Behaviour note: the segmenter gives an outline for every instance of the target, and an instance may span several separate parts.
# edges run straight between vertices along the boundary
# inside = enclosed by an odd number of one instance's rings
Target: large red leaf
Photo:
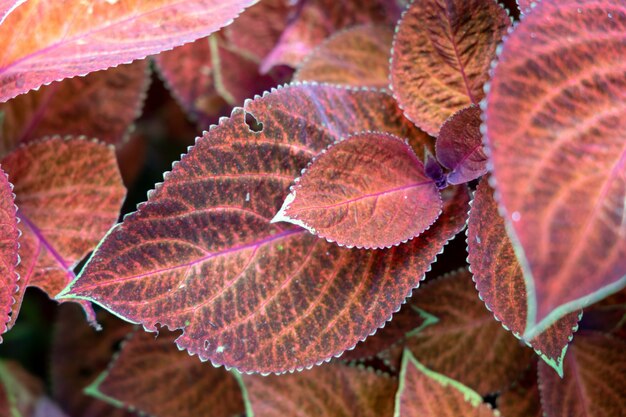
[[[0,24],[3,22],[8,15],[10,13],[17,7],[26,1],[27,0],[0,0]]]
[[[521,268],[515,256],[513,247],[506,233],[504,221],[499,215],[493,192],[485,178],[478,185],[473,203],[468,228],[468,245],[469,259],[477,289],[486,306],[502,324],[516,336],[521,339],[526,325],[527,292]],[[556,370],[562,376],[562,362],[574,333],[578,327],[578,321],[582,312],[578,311],[566,315],[534,338],[526,341],[541,357],[545,361]]]
[[[305,372],[286,375],[275,376],[243,375],[238,377],[245,394],[247,415],[258,417],[277,417],[290,416],[313,417],[346,417],[350,416],[369,417],[392,417],[394,408],[393,397],[397,387],[397,381],[389,377],[361,367],[353,367],[339,363],[332,363]]]
[[[484,96],[483,85],[489,78],[488,71],[496,52],[496,47],[510,26],[510,19],[504,9],[494,0],[424,0],[413,2],[398,24],[394,41],[391,66],[391,85],[398,100],[406,115],[421,128],[435,136],[444,122],[456,112],[472,104],[477,104]]]
[[[0,335],[6,331],[7,327],[15,300],[15,294],[17,290],[19,276],[17,273],[17,266],[19,261],[18,252],[18,241],[19,231],[17,225],[17,219],[15,201],[13,191],[13,186],[9,181],[3,169],[0,166]],[[0,342],[3,340],[0,336]]]
[[[464,269],[429,282],[415,292],[410,304],[439,319],[436,323],[421,330],[407,339],[405,345],[425,366],[459,381],[483,395],[498,391],[508,386],[519,377],[530,363],[533,352],[521,344],[500,325],[485,308],[474,288],[470,272]]]
[[[22,291],[28,285],[41,288],[52,298],[75,278],[73,269],[83,257],[90,252],[118,218],[125,191],[115,159],[115,152],[112,147],[92,141],[79,138],[65,138],[56,137],[20,147],[3,159],[2,164],[14,186],[21,232],[19,253],[21,260],[18,270],[20,277],[20,287]],[[18,311],[14,311],[9,327],[14,323]],[[23,293],[21,292],[14,309],[18,309]],[[92,313],[88,303],[84,303],[88,313]]]
[[[389,319],[420,280],[443,245],[463,227],[464,212],[406,244],[389,250],[371,251],[348,250],[315,237],[303,229],[269,222],[285,198],[289,184],[316,154],[341,137],[363,130],[381,130],[412,139],[421,150],[429,139],[403,118],[393,99],[384,93],[314,85],[295,85],[279,89],[248,103],[199,139],[193,149],[165,175],[165,181],[149,194],[148,202],[109,233],[77,279],[63,295],[89,299],[154,332],[158,323],[183,332],[176,344],[203,359],[245,371],[278,372],[308,367],[332,357],[355,345]],[[257,121],[254,132],[246,122],[246,116]],[[467,200],[462,197],[453,204],[463,206]]]
[[[441,212],[442,202],[437,186],[424,172],[424,166],[410,146],[402,139],[385,133],[367,132],[341,139],[318,155],[295,182],[281,209],[271,222],[288,222],[303,227],[313,234],[344,246],[371,249],[391,247],[407,241],[420,234],[434,222]]]
[[[505,216],[524,273],[528,294],[527,337],[535,336],[559,318],[626,286],[626,229],[624,220],[626,188],[626,151],[624,147],[626,124],[626,73],[623,69],[626,58],[626,6],[622,0],[595,0],[582,3],[577,0],[546,0],[539,3],[522,21],[506,42],[494,73],[486,104],[486,139],[490,152],[501,211]]]
[[[325,39],[335,31],[362,23],[394,23],[396,16],[396,5],[386,0],[348,0],[344,1],[328,0],[308,0],[299,2],[293,13],[287,26],[283,31],[277,44],[262,63],[261,70],[266,72],[276,65],[287,65],[296,68],[310,52]]]
[[[187,1],[165,0],[126,0],[90,2],[67,0],[30,0],[14,10],[0,27],[0,44],[5,46],[0,56],[0,102],[54,81],[112,67],[154,54],[208,35],[231,21],[246,7],[255,2],[254,0],[195,0]]]
[[[387,88],[389,81],[389,67],[390,51],[394,32],[386,26],[376,25],[360,25],[337,33],[329,38],[310,53],[298,68],[292,79],[302,81],[312,81],[378,88]]]
[[[396,406],[395,415],[401,417],[496,417],[497,415],[487,404],[483,403],[482,396],[460,383],[443,375],[428,369],[414,358],[410,351],[404,351],[400,380],[400,386],[396,395]]]
[[[176,335],[170,332],[161,332],[157,338],[149,333],[138,331],[124,344],[120,353],[105,372],[86,389],[87,393],[110,403],[156,417],[193,417],[203,415],[214,417],[231,417],[241,415],[244,410],[244,403],[238,383],[233,374],[200,361],[184,352],[179,351],[174,343]]]
[[[487,172],[487,157],[484,151],[480,130],[481,120],[481,112],[479,106],[471,106],[456,113],[442,125],[436,144],[436,154],[439,162],[451,171],[446,177],[449,184],[458,184],[468,182],[480,177]]]
[[[539,363],[539,385],[542,406],[546,417],[602,417],[623,416],[626,409],[626,362],[624,354],[626,350],[626,342],[602,333],[590,332],[582,332],[577,335],[564,364],[564,378],[560,378],[543,363]]]
[[[130,65],[125,65],[56,83],[18,97],[0,105],[0,111],[3,115],[3,122],[0,126],[0,155],[4,155],[13,149],[17,144],[52,135],[82,135],[112,144],[124,142],[130,126],[140,110],[148,85],[148,67],[146,61],[139,61]]]
[[[522,378],[511,387],[502,393],[497,399],[497,407],[503,417],[545,417],[541,407],[537,376],[537,361],[535,361],[532,367],[527,370]]]
[[[133,330],[133,326],[101,310],[97,315],[97,319],[102,327],[102,331],[97,331],[86,323],[78,306],[68,302],[60,308],[56,321],[51,350],[50,369],[52,396],[71,417],[130,417],[136,414],[113,406],[84,394],[83,390],[95,380],[107,367],[120,344]]]

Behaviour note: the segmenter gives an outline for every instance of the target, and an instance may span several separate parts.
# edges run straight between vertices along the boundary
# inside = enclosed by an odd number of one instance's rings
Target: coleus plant
[[[320,0],[160,1],[108,0],[100,2],[29,0],[0,2],[0,168],[0,298],[3,333],[14,327],[27,287],[36,287],[63,304],[52,343],[51,392],[13,360],[0,361],[0,411],[10,415],[127,416],[136,412],[157,416],[415,416],[620,416],[626,411],[626,299],[626,222],[626,111],[626,5],[620,0],[548,0],[502,5],[493,0],[336,1]],[[128,186],[134,187],[135,144],[152,129],[131,129],[147,94],[152,66],[178,103],[203,132],[136,209],[116,224]],[[173,105],[163,106],[158,115],[175,119]],[[466,236],[467,250],[454,252]],[[87,320],[72,308],[80,303]]]

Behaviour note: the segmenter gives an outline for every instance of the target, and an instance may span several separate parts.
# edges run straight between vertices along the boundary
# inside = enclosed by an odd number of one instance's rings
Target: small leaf
[[[478,104],[484,95],[483,85],[489,78],[488,70],[492,61],[495,57],[496,47],[506,33],[510,25],[510,19],[504,9],[494,0],[456,0],[443,2],[436,0],[413,1],[396,27],[391,64],[391,86],[398,101],[408,117],[429,134],[436,135],[444,122],[456,112],[472,104]]]
[[[182,2],[171,0],[152,0],[148,2],[137,0],[97,1],[99,2],[30,0],[12,12],[0,27],[0,44],[8,46],[0,57],[0,103],[51,82],[104,69],[145,57],[206,36],[227,24],[255,0],[234,0],[226,2],[218,0],[195,0]],[[28,36],[35,32],[39,36]]]
[[[621,0],[602,0],[582,3],[576,0],[543,0],[526,16],[507,40],[494,73],[486,103],[486,141],[489,149],[499,203],[525,277],[528,291],[528,310],[525,337],[531,338],[559,319],[626,286],[626,162],[625,134],[626,126],[626,73],[622,70],[626,57],[626,7]]]
[[[27,0],[0,0],[0,25],[4,21],[9,14],[17,7],[26,1]]]
[[[484,151],[480,130],[481,120],[481,112],[479,107],[473,105],[456,113],[444,123],[439,133],[436,144],[437,158],[442,165],[450,170],[447,179],[450,184],[457,184],[469,182],[487,173],[487,157]]]
[[[496,417],[497,415],[487,404],[483,403],[481,396],[462,384],[441,374],[428,369],[414,358],[409,350],[404,352],[400,379],[400,386],[396,395],[396,408],[395,415],[401,417]]]
[[[231,373],[203,363],[185,353],[178,350],[174,343],[176,335],[171,332],[161,331],[158,337],[138,330],[124,345],[120,353],[105,372],[98,377],[84,392],[110,403],[154,417],[192,417],[210,414],[211,417],[230,417],[243,414],[244,409],[243,399],[237,381]]]
[[[248,416],[261,417],[279,417],[290,416],[341,417],[348,416],[371,417],[393,417],[393,396],[397,387],[397,382],[391,378],[360,367],[352,367],[339,363],[332,363],[305,372],[265,377],[257,375],[238,375],[246,400],[246,411]]]
[[[502,393],[497,400],[497,407],[503,417],[544,417],[541,407],[539,391],[537,380],[537,361],[534,361],[533,366],[526,371],[523,377],[519,380],[511,387]]]
[[[86,76],[66,80],[52,84],[18,97],[0,105],[0,113],[4,114],[3,122],[0,126],[0,155],[4,155],[14,149],[17,144],[53,135],[82,135],[112,144],[119,144],[124,141],[131,125],[142,106],[148,85],[148,61],[139,61],[132,64],[93,73]]]
[[[7,324],[11,319],[12,309],[15,302],[15,294],[18,288],[18,283],[19,277],[17,273],[17,266],[19,261],[18,252],[18,239],[19,233],[17,223],[16,209],[13,191],[13,186],[9,181],[2,167],[0,167],[0,335],[7,332]],[[0,342],[2,342],[1,335]]]
[[[149,196],[149,200],[105,237],[77,280],[62,294],[92,300],[130,321],[140,323],[148,330],[157,331],[156,323],[185,331],[177,340],[178,346],[207,360],[244,371],[279,372],[308,367],[342,353],[385,323],[418,283],[446,242],[462,228],[466,218],[467,191],[459,188],[460,198],[452,200],[450,218],[439,227],[434,227],[409,243],[389,250],[373,251],[347,250],[311,235],[303,229],[283,224],[270,224],[294,177],[311,161],[312,157],[340,138],[364,130],[388,131],[399,136],[412,138],[418,149],[426,147],[430,139],[404,119],[392,98],[384,93],[319,85],[294,85],[279,89],[248,103],[205,134]],[[246,114],[262,127],[253,131],[246,122]]]
[[[521,268],[515,256],[514,250],[506,233],[504,221],[498,213],[497,206],[493,196],[493,192],[486,179],[482,179],[477,188],[468,225],[468,257],[472,270],[477,289],[486,306],[502,324],[505,328],[521,339],[526,323],[527,292]],[[578,311],[563,317],[545,331],[526,343],[536,351],[544,361],[554,368],[558,374],[562,376],[562,362],[574,333],[578,327],[578,322],[582,312]]]
[[[590,332],[580,332],[576,337],[571,349],[564,362],[564,375],[562,380],[545,364],[540,362],[538,371],[541,402],[545,416],[550,417],[594,416],[621,416],[626,408],[626,398],[623,394],[626,390],[626,362],[623,355],[626,350],[626,342],[602,333]]]
[[[277,44],[264,60],[261,66],[261,71],[266,72],[278,65],[287,65],[296,68],[310,52],[325,39],[334,32],[357,24],[376,23],[393,23],[396,19],[396,6],[391,2],[383,0],[349,0],[345,1],[327,0],[308,0],[295,9],[288,25],[283,31]]]
[[[78,306],[68,303],[61,306],[57,315],[55,329],[52,340],[50,371],[52,396],[71,417],[130,417],[136,415],[125,410],[113,407],[106,403],[80,393],[106,369],[113,355],[117,352],[119,345],[133,330],[133,326],[101,310],[97,313],[97,319],[102,327],[102,331],[97,331],[87,324]]]
[[[387,88],[389,81],[389,67],[390,51],[393,38],[393,30],[385,26],[373,25],[360,25],[336,33],[310,53],[298,68],[292,79],[299,81],[312,81],[377,88]]]
[[[315,157],[302,176],[296,180],[282,207],[271,222],[288,222],[303,227],[313,234],[336,242],[342,246],[374,249],[394,246],[418,236],[434,222],[441,212],[442,202],[436,185],[424,172],[424,167],[411,148],[404,140],[384,133],[367,132],[359,134],[340,140]]]
[[[15,187],[16,201],[21,232],[19,253],[22,260],[18,269],[22,291],[27,285],[41,288],[52,298],[75,278],[73,269],[83,257],[91,251],[117,219],[125,194],[125,190],[117,167],[114,150],[110,147],[96,142],[77,138],[53,138],[20,147],[2,159],[2,165]],[[83,303],[89,314],[93,313],[88,303]],[[9,326],[13,326],[16,316],[14,312]],[[14,308],[19,308],[21,297]]]
[[[427,367],[457,380],[483,395],[496,392],[510,385],[530,364],[532,351],[523,346],[498,323],[486,309],[478,297],[468,270],[463,269],[427,283],[415,291],[411,301],[411,305],[435,317],[438,321],[407,338],[405,345]]]

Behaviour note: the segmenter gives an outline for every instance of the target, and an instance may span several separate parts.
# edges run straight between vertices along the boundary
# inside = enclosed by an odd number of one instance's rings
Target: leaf
[[[442,165],[451,171],[446,178],[450,184],[459,184],[468,182],[483,176],[487,171],[487,157],[484,151],[480,130],[481,120],[481,112],[479,107],[473,105],[456,113],[442,125],[436,144],[437,159]]]
[[[2,23],[11,12],[20,5],[26,1],[27,0],[0,0],[0,24],[3,24]]]
[[[57,315],[52,342],[50,368],[52,396],[71,417],[130,417],[136,414],[114,407],[104,402],[82,394],[83,390],[106,369],[112,357],[119,345],[133,330],[133,326],[101,310],[97,313],[97,320],[102,326],[102,331],[97,332],[86,323],[78,307],[70,303],[61,306]]]
[[[82,135],[111,144],[120,144],[125,140],[131,125],[141,109],[148,85],[148,66],[146,61],[139,61],[132,64],[93,73],[81,78],[68,79],[15,98],[6,103],[0,104],[0,111],[3,115],[3,122],[0,127],[0,155],[4,155],[14,149],[17,144],[53,135]]]
[[[195,0],[182,2],[173,0],[126,0],[90,2],[69,1],[30,0],[10,14],[0,28],[0,44],[9,45],[0,56],[0,103],[51,82],[104,69],[145,57],[206,36],[232,21],[244,8],[252,4],[255,0],[237,0],[225,2],[218,0]],[[27,36],[37,32],[39,36]]]
[[[356,345],[355,349],[346,351],[340,358],[347,361],[369,359],[387,350],[397,344],[401,344],[405,339],[409,333],[420,330],[437,322],[437,318],[426,313],[411,305],[409,300],[399,311],[393,315],[392,320],[385,324],[385,326],[377,330],[375,334],[370,336],[364,341]]]
[[[480,296],[489,310],[493,312],[494,316],[508,330],[521,340],[526,324],[527,291],[521,267],[517,261],[513,247],[506,233],[504,221],[499,215],[493,192],[486,179],[482,179],[477,188],[468,225],[468,258]],[[560,375],[563,375],[562,363],[573,335],[577,329],[582,310],[566,315],[534,338],[524,341],[531,347]]]
[[[522,14],[527,14],[529,10],[533,7],[533,3],[537,4],[537,0],[533,1],[534,0],[516,0],[519,9]]]
[[[503,417],[544,417],[541,407],[537,377],[537,362],[535,361],[532,367],[526,371],[523,378],[516,382],[513,386],[502,393],[497,399],[497,407]]]
[[[485,308],[474,288],[470,272],[466,269],[462,269],[427,283],[415,292],[410,304],[437,318],[438,321],[407,338],[405,345],[428,368],[457,380],[483,395],[496,392],[510,385],[530,364],[532,352],[521,344],[511,335],[507,333]]]
[[[626,150],[624,146],[626,123],[626,74],[623,70],[626,54],[626,8],[621,0],[608,0],[582,3],[574,0],[555,1],[547,0],[539,3],[522,21],[506,42],[494,73],[486,103],[486,135],[500,206],[525,277],[528,291],[528,314],[525,336],[531,338],[565,315],[596,301],[626,286],[626,229],[624,219],[626,188]]]
[[[410,351],[404,350],[400,380],[400,386],[396,395],[396,417],[492,417],[497,415],[487,404],[483,403],[481,396],[469,388],[454,380],[428,369],[414,358]]]
[[[395,249],[380,251],[347,250],[311,235],[303,229],[269,222],[284,199],[290,182],[315,155],[339,138],[361,130],[381,130],[412,139],[421,150],[429,139],[404,119],[390,96],[377,92],[307,84],[284,87],[250,102],[205,134],[149,196],[148,202],[108,234],[74,283],[60,297],[78,297],[94,301],[130,321],[141,323],[147,330],[156,331],[156,323],[185,332],[177,339],[178,346],[213,362],[248,372],[281,372],[313,366],[355,345],[388,320],[419,281],[447,240],[460,231],[465,220],[466,197],[453,202],[464,208],[446,223]],[[253,131],[246,123],[246,115],[261,127]]]
[[[393,396],[398,383],[389,377],[361,367],[353,367],[339,363],[332,363],[305,372],[276,376],[238,375],[244,394],[247,415],[252,417],[281,417],[286,416],[319,417],[345,417],[349,416],[370,417],[391,417],[393,413]]]
[[[18,288],[19,275],[17,273],[17,266],[19,262],[18,251],[18,240],[19,232],[17,224],[17,218],[13,190],[13,185],[10,183],[4,170],[0,166],[0,335],[4,333],[7,331],[7,323],[11,320],[12,309],[15,302],[15,294]]]
[[[313,234],[342,246],[372,249],[396,246],[417,236],[429,227],[440,215],[442,204],[438,189],[433,180],[426,176],[423,165],[409,145],[399,138],[385,133],[367,132],[341,139],[314,158],[310,164],[290,189],[290,193],[271,222],[286,222],[301,226]]]
[[[606,333],[611,333],[626,340],[626,289],[605,298],[599,302],[592,305],[584,309],[584,314],[580,324],[581,330],[591,330]]]
[[[564,378],[560,378],[543,363],[539,363],[539,386],[544,415],[548,417],[617,416],[622,415],[626,407],[626,398],[624,394],[626,387],[626,362],[623,355],[626,350],[626,342],[610,336],[594,332],[582,332],[577,335],[569,353],[564,361]]]
[[[157,338],[149,333],[137,331],[124,344],[120,353],[112,363],[107,371],[103,373],[85,390],[88,394],[117,406],[123,407],[156,417],[184,417],[205,415],[209,412],[211,417],[229,417],[240,415],[244,410],[243,399],[237,381],[231,373],[201,362],[184,352],[180,352],[173,343],[176,335],[170,332],[161,332]]]
[[[393,38],[393,31],[386,26],[369,24],[354,27],[338,32],[329,38],[310,53],[299,66],[293,78],[297,81],[312,81],[377,88],[387,88],[389,83],[389,67],[390,51]]]
[[[504,9],[494,0],[424,0],[412,2],[398,24],[393,44],[390,81],[395,96],[408,118],[431,135],[436,136],[442,124],[456,112],[472,104],[478,104],[484,95],[483,85],[489,78],[488,70],[495,55],[497,45],[502,39],[510,25],[510,19]]]
[[[296,7],[288,25],[282,32],[281,36],[273,50],[266,56],[261,66],[261,72],[267,72],[275,66],[282,65],[297,67],[310,52],[325,39],[334,32],[357,24],[374,23],[394,23],[396,15],[396,5],[384,0],[345,1],[325,0],[307,0]]]
[[[96,142],[77,138],[65,138],[54,137],[20,147],[2,159],[2,165],[14,185],[21,233],[19,253],[21,260],[18,270],[20,277],[20,287],[33,286],[41,288],[52,298],[75,278],[73,269],[95,246],[117,219],[125,192],[116,162],[114,148]],[[88,314],[94,314],[88,303],[82,303]],[[9,328],[13,325],[17,315],[15,310]],[[13,310],[19,309],[22,293]]]

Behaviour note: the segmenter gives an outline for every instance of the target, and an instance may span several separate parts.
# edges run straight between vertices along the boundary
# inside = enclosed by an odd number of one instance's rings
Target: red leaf
[[[245,392],[247,415],[261,417],[307,416],[328,417],[358,416],[363,417],[392,417],[394,408],[393,397],[397,387],[397,382],[387,376],[359,367],[352,367],[338,363],[332,363],[305,372],[276,376],[240,375],[241,384]]]
[[[510,388],[502,393],[497,400],[497,407],[503,417],[544,417],[541,407],[537,379],[537,361],[535,361],[532,367],[525,372],[524,377],[518,381]]]
[[[611,333],[626,340],[626,290],[622,290],[588,307],[584,309],[583,317],[580,323],[581,330],[589,330],[598,331],[604,333]]]
[[[0,102],[54,81],[112,67],[154,54],[208,35],[227,24],[254,0],[235,0],[231,1],[209,0],[176,1],[172,0],[124,0],[95,2],[30,0],[10,14],[0,28],[0,44],[9,45],[0,56]],[[28,36],[35,32],[39,36]]]
[[[41,288],[52,298],[75,278],[73,269],[84,256],[91,251],[117,219],[125,192],[116,163],[114,149],[96,142],[75,138],[62,139],[55,137],[18,148],[3,159],[2,164],[14,186],[22,234],[19,251],[21,262],[18,268],[22,291],[27,285]],[[83,303],[89,315],[93,313],[88,303]],[[17,315],[15,310],[9,328],[13,325]],[[19,309],[22,293],[13,310]]]
[[[492,417],[498,416],[488,405],[484,403],[480,395],[458,382],[428,369],[414,358],[410,351],[404,351],[400,381],[400,386],[396,395],[396,415],[404,417]]]
[[[124,141],[131,125],[141,108],[148,85],[148,67],[146,61],[139,61],[132,64],[90,74],[85,77],[65,80],[18,97],[0,105],[0,111],[3,115],[3,122],[0,126],[0,155],[5,155],[18,144],[53,135],[82,135],[115,145]]]
[[[101,310],[97,315],[97,320],[102,326],[102,331],[98,332],[87,324],[78,307],[69,303],[60,308],[56,321],[55,331],[53,336],[50,366],[53,398],[61,404],[64,410],[73,417],[130,417],[136,414],[112,406],[104,402],[82,394],[83,390],[87,386],[106,369],[118,346],[133,330],[132,326]]]
[[[361,25],[337,33],[329,38],[310,53],[298,68],[293,79],[300,81],[313,81],[356,86],[364,86],[376,88],[387,88],[389,81],[389,67],[390,51],[394,32],[386,26],[370,25]]]
[[[501,210],[505,216],[512,241],[519,242],[516,252],[526,278],[528,291],[528,317],[525,336],[532,337],[563,316],[600,299],[626,286],[626,229],[623,215],[626,192],[626,153],[624,132],[626,128],[626,73],[623,68],[626,57],[626,7],[621,0],[601,0],[582,3],[576,0],[546,0],[539,3],[522,21],[506,42],[494,74],[486,106],[486,140],[490,150]]]
[[[244,408],[243,399],[236,378],[230,373],[203,363],[176,348],[174,341],[176,334],[169,332],[163,332],[156,338],[151,334],[138,331],[125,343],[120,353],[105,372],[85,390],[89,394],[120,407],[136,410],[140,413],[156,417],[191,417],[206,415],[209,411],[211,417],[230,417],[243,414]]]
[[[301,177],[296,179],[282,207],[271,222],[287,222],[303,227],[313,234],[342,246],[375,249],[395,246],[419,235],[435,221],[441,212],[442,202],[436,185],[424,172],[424,167],[410,146],[403,139],[383,133],[367,132],[341,139],[314,158]]]
[[[427,283],[413,294],[411,305],[439,319],[436,323],[425,328],[408,338],[405,345],[427,367],[457,380],[483,395],[495,392],[510,385],[529,366],[532,355],[532,351],[521,344],[500,325],[485,308],[474,288],[470,272],[464,269]]]
[[[521,338],[526,325],[527,292],[521,267],[517,261],[513,247],[506,233],[504,220],[499,216],[496,203],[493,197],[493,191],[484,178],[478,186],[473,203],[468,228],[468,245],[469,259],[477,289],[487,308],[494,313],[495,318],[499,321],[518,338]],[[541,357],[545,361],[562,376],[562,362],[574,333],[578,327],[581,311],[577,311],[562,318],[536,337],[526,341]]]
[[[287,65],[296,68],[310,52],[325,39],[335,31],[358,24],[367,23],[395,23],[396,11],[396,5],[384,0],[343,1],[329,0],[304,0],[296,7],[288,25],[284,30],[276,46],[264,60],[261,66],[261,71],[266,72],[276,65]]]
[[[4,21],[9,14],[17,7],[26,1],[27,0],[0,0],[0,25]]]
[[[148,202],[109,233],[79,277],[63,294],[92,300],[130,321],[139,322],[154,332],[157,323],[185,331],[176,344],[203,359],[245,371],[278,372],[311,366],[349,349],[384,323],[417,284],[443,245],[463,227],[467,197],[454,200],[454,217],[409,243],[390,250],[372,251],[347,250],[321,240],[302,229],[268,223],[284,199],[289,184],[312,157],[339,138],[361,130],[381,130],[413,139],[421,150],[429,139],[403,118],[393,99],[384,93],[314,85],[287,86],[248,103],[203,136],[149,197]],[[245,121],[247,115],[263,127],[253,132]]]
[[[532,7],[533,3],[537,3],[538,0],[516,0],[519,9],[522,14],[527,14],[531,7]]]
[[[13,191],[13,186],[9,181],[1,166],[0,168],[0,335],[7,331],[7,324],[11,319],[12,309],[15,302],[15,294],[18,288],[19,275],[17,273],[17,266],[19,261],[18,252],[18,242],[19,230],[18,232],[16,209]],[[0,343],[2,339],[0,336]]]
[[[393,45],[391,68],[391,83],[395,96],[408,117],[429,134],[436,135],[444,122],[455,113],[471,104],[477,104],[484,96],[483,85],[489,78],[488,70],[495,55],[496,47],[510,26],[510,19],[504,9],[494,0],[458,0],[446,1],[444,6],[437,0],[414,1],[398,24]]]
[[[626,342],[610,336],[592,332],[580,332],[576,337],[571,349],[564,362],[564,378],[560,378],[543,363],[539,363],[539,387],[545,416],[554,417],[602,416],[622,416],[626,407],[626,362],[623,357],[626,350]]]
[[[448,174],[447,179],[450,184],[459,184],[468,182],[478,178],[487,172],[487,157],[484,151],[480,130],[481,120],[481,112],[479,106],[472,106],[459,111],[446,121],[441,128],[436,144],[437,159],[442,165],[452,171]]]

